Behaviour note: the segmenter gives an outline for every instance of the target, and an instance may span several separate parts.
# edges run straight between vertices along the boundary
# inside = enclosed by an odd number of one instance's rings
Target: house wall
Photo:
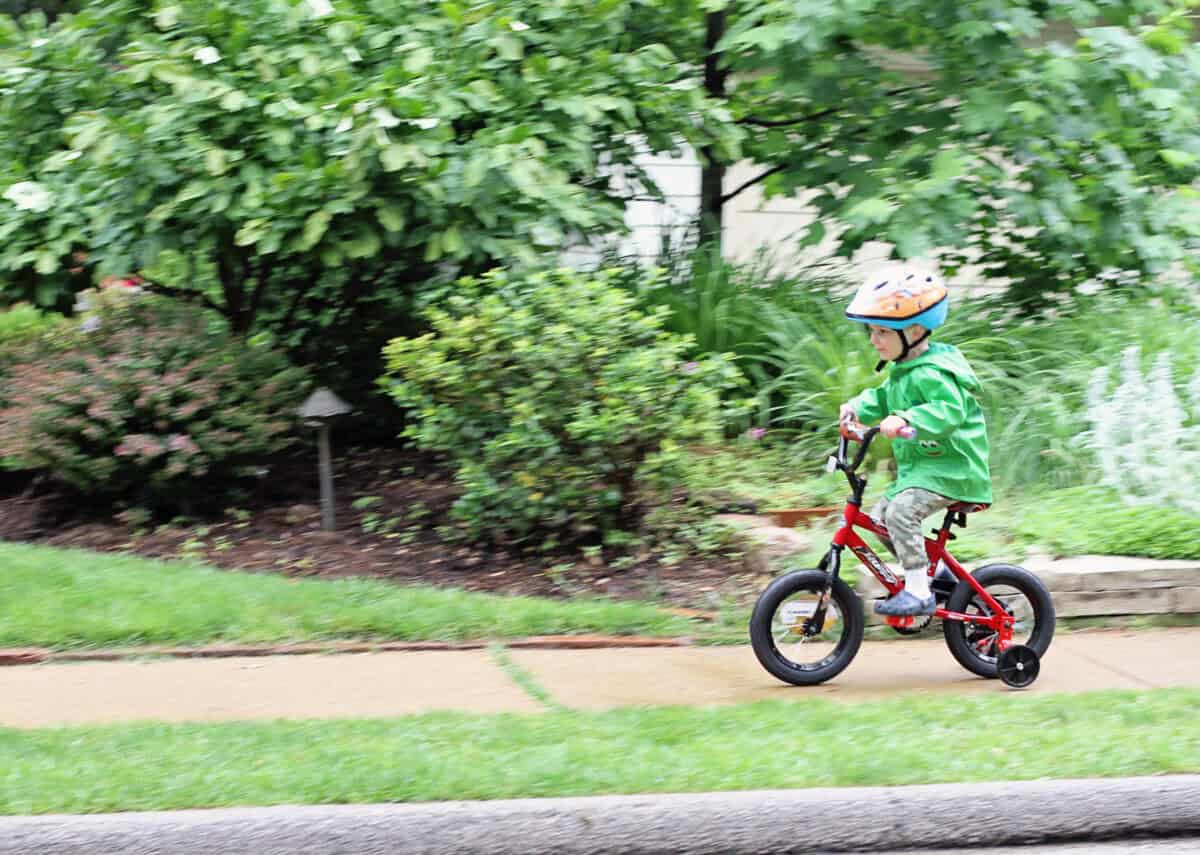
[[[802,250],[796,245],[816,213],[801,196],[764,199],[758,185],[748,188],[728,203],[724,210],[723,252],[728,259],[747,260],[765,252],[777,269],[805,267],[832,257],[835,242],[829,237],[816,246]],[[627,205],[625,219],[630,234],[618,242],[622,254],[635,255],[649,262],[659,257],[664,240],[675,246],[685,243],[698,216],[700,205],[700,165],[694,154],[689,151],[677,158],[645,155],[640,162],[665,195],[665,201],[660,202],[645,194],[637,196]],[[868,242],[846,263],[853,278],[860,270],[889,257],[891,246],[883,242]],[[726,175],[725,188],[731,191],[761,172],[762,167],[748,161],[731,166]],[[950,284],[976,292],[991,290],[996,286],[983,285],[979,269],[967,268],[952,280]],[[577,250],[570,254],[574,260],[594,259],[594,252]]]

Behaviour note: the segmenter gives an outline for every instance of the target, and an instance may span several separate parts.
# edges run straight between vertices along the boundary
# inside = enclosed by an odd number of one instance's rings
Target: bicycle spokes
[[[993,660],[1000,654],[1001,648],[1014,644],[1025,644],[1034,628],[1035,611],[1033,605],[1022,591],[1008,586],[987,589],[989,594],[1011,619],[1007,632],[997,628],[993,621],[983,622],[969,621],[966,636],[967,643],[983,658]],[[996,617],[990,608],[977,595],[963,612],[969,616],[987,619]]]

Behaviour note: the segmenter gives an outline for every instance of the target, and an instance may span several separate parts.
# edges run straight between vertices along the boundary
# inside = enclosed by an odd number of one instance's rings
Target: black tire
[[[1055,609],[1049,592],[1041,581],[1029,571],[1015,565],[993,564],[978,569],[972,576],[994,597],[1013,606],[1017,614],[1012,643],[1025,645],[1033,650],[1039,658],[1044,656],[1053,638],[1056,622]],[[962,621],[943,620],[943,630],[946,642],[952,655],[967,670],[979,676],[991,679],[998,677],[996,649],[993,632]],[[972,614],[989,614],[982,604],[977,602],[974,589],[965,581],[959,581],[946,606],[949,611]]]
[[[781,615],[781,607],[792,598],[814,602],[824,589],[829,576],[822,570],[801,570],[777,578],[760,595],[753,610],[749,626],[751,643],[758,660],[768,672],[782,681],[795,685],[816,685],[833,678],[848,666],[860,648],[864,633],[864,620],[861,600],[841,578],[834,580],[823,633],[810,639],[796,631],[801,622],[793,616],[790,624],[786,615]],[[795,654],[802,650],[812,650],[815,661],[809,662]],[[786,651],[780,650],[780,643],[794,638]]]

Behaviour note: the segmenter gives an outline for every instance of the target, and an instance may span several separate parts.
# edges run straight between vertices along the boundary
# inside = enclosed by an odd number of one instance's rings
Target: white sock
[[[905,570],[905,589],[919,599],[924,600],[931,596],[931,591],[929,583],[929,579],[926,568],[919,570]]]

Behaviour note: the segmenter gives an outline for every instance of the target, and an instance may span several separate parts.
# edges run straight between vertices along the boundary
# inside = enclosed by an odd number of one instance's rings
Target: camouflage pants
[[[922,529],[922,521],[928,516],[953,504],[954,500],[920,488],[908,488],[889,500],[883,499],[871,510],[870,517],[887,528],[890,538],[882,538],[885,545],[899,560],[906,572],[926,569],[929,565]]]

